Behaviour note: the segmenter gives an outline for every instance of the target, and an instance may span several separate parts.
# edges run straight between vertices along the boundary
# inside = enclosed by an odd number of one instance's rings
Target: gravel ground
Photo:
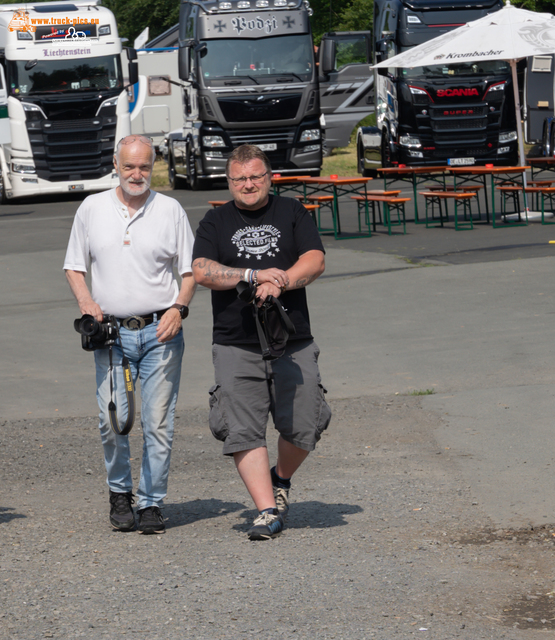
[[[256,514],[230,459],[225,458],[207,429],[207,411],[203,408],[178,415],[168,499],[164,510],[168,528],[165,535],[149,536],[111,531],[108,521],[108,496],[95,417],[0,423],[0,481],[3,488],[0,506],[0,639],[76,638],[193,639],[250,640],[254,638],[364,640],[418,637],[433,639],[536,639],[555,631],[554,526],[524,530],[499,530],[488,520],[459,471],[457,460],[435,443],[434,432],[442,418],[422,409],[419,396],[376,396],[333,402],[334,420],[318,447],[295,476],[288,525],[281,538],[264,542],[249,542],[245,532]],[[141,437],[137,426],[132,435],[138,473]]]

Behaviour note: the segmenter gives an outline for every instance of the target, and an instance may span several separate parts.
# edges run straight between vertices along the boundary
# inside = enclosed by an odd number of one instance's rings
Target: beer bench
[[[329,207],[330,211],[333,217],[334,195],[298,195],[294,197],[299,199],[304,206],[308,209],[307,204],[318,205],[318,210],[317,221],[313,212],[313,218],[317,225],[319,231],[322,231],[320,216],[320,208],[325,206]]]
[[[383,204],[384,227],[386,225],[388,229],[388,234],[392,236],[392,227],[399,226],[403,226],[403,234],[407,234],[406,233],[405,203],[411,201],[411,198],[400,198],[393,195],[381,195],[388,192],[381,191],[374,193],[369,192],[365,195],[350,196],[357,202],[357,209],[359,225],[359,231],[361,227],[360,220],[361,208],[364,206],[365,216],[368,216],[368,205],[371,204],[372,210],[372,221],[374,232],[376,229],[375,208],[376,204]],[[369,218],[365,217],[366,224],[370,227]],[[392,214],[396,214],[396,219],[392,221]],[[401,191],[397,191],[397,196]],[[380,215],[379,208],[378,209],[378,215]]]
[[[448,221],[447,204],[450,200],[454,202],[455,230],[462,230],[473,229],[473,221],[470,200],[476,196],[475,190],[463,192],[462,190],[452,191],[431,191],[419,192],[425,199],[425,212],[426,228],[435,227],[443,227],[444,221]],[[464,221],[459,223],[458,209],[459,205],[463,207],[464,216]],[[439,211],[439,225],[435,223],[434,211],[437,204]],[[431,220],[430,222],[428,213],[430,207],[431,209]],[[443,213],[443,203],[446,207],[446,214]]]
[[[215,208],[223,205],[227,203],[229,201],[227,200],[212,200],[207,203]]]
[[[478,208],[478,216],[473,219],[476,220],[481,220],[481,208],[480,204],[479,191],[483,189],[483,185],[461,185],[456,188],[456,190],[454,186],[447,186],[443,187],[439,186],[432,186],[428,187],[428,191],[437,192],[451,192],[474,193],[476,197],[476,201]],[[448,215],[447,201],[445,201],[447,217]]]

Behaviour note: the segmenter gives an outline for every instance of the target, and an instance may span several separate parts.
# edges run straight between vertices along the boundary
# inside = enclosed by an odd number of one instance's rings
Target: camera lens
[[[75,327],[76,331],[86,336],[92,337],[96,335],[102,331],[102,325],[91,315],[85,314],[75,323]]]

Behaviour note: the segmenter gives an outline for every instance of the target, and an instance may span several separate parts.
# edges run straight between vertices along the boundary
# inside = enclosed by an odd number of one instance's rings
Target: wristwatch
[[[174,308],[178,310],[180,313],[181,319],[183,319],[187,318],[189,314],[189,310],[188,306],[184,305],[181,305],[177,303],[170,306],[172,307],[169,308]]]

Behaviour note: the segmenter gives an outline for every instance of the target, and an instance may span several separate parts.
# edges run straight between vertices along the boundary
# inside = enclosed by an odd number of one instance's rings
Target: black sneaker
[[[165,526],[163,517],[160,508],[156,506],[151,506],[137,511],[139,519],[138,530],[140,534],[160,534],[165,532]]]
[[[133,495],[131,492],[125,493],[118,493],[110,491],[110,523],[115,529],[123,531],[129,531],[135,528],[135,519],[132,506],[134,503]]]
[[[248,534],[250,540],[265,540],[279,536],[283,530],[284,524],[283,518],[275,508],[273,513],[263,512],[258,515],[253,522],[253,526],[249,529]]]

